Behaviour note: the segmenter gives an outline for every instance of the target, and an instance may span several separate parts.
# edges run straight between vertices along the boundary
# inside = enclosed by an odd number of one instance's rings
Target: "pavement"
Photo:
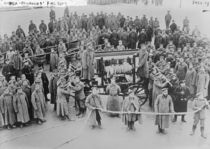
[[[122,122],[121,118],[115,118],[109,117],[104,113],[102,116],[102,129],[93,129],[89,128],[86,124],[87,115],[83,118],[79,118],[75,121],[63,121],[58,118],[53,110],[52,105],[48,104],[48,110],[46,118],[47,122],[41,125],[35,124],[22,128],[17,128],[10,130],[4,129],[0,130],[0,149],[69,149],[79,149],[83,148],[90,149],[114,149],[118,148],[125,149],[130,148],[143,147],[149,149],[157,148],[164,149],[209,149],[210,145],[210,118],[209,120],[210,111],[207,111],[206,129],[206,133],[209,138],[205,139],[200,137],[200,132],[199,125],[194,136],[190,136],[191,129],[193,122],[193,115],[191,114],[186,116],[187,123],[182,123],[179,117],[176,123],[171,123],[166,135],[161,134],[157,133],[157,126],[154,125],[155,117],[150,115],[143,115],[143,124],[135,124],[136,131],[128,131],[125,126]],[[147,103],[142,107],[142,111],[150,111],[152,112]],[[106,106],[106,96],[102,96],[103,105]],[[189,102],[188,107],[189,111],[191,111],[191,102]]]

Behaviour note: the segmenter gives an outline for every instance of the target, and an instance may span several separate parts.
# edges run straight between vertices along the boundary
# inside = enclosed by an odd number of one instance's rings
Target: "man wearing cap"
[[[143,45],[142,43],[141,48],[139,52],[139,66],[137,72],[138,76],[139,76],[141,81],[143,81],[144,88],[146,93],[146,95],[148,95],[148,91],[149,77],[149,71],[148,60],[147,62],[148,58],[149,54],[148,54],[146,45],[144,43]]]
[[[29,33],[33,33],[37,32],[37,28],[35,24],[34,24],[32,20],[31,19],[29,26]]]
[[[22,34],[25,38],[25,34],[23,30],[19,24],[18,27],[16,31],[16,35],[20,38]]]
[[[162,43],[163,45],[163,38],[161,34],[161,32],[158,32],[156,36],[155,37],[154,44],[156,49],[162,48],[164,47],[160,47],[161,45]],[[160,51],[159,49],[158,51]]]
[[[183,80],[179,82],[181,83],[180,84],[175,90],[175,95],[174,104],[174,108],[175,112],[179,113],[180,112],[187,112],[187,106],[188,100],[190,96],[190,91],[188,87],[186,85],[184,80]],[[182,122],[186,122],[185,117],[185,115],[181,115],[181,118]],[[178,115],[175,115],[173,121],[174,122],[176,122],[177,118]]]
[[[188,34],[190,30],[189,25],[190,22],[189,21],[188,17],[184,17],[186,18],[183,20],[183,29],[182,30],[186,33]]]
[[[43,93],[42,88],[40,84],[35,84],[35,89],[32,94],[31,96],[31,100],[33,107],[34,118],[37,119],[37,123],[40,124],[44,123],[42,122],[46,122],[46,120],[44,118],[46,114],[46,104],[45,97]]]
[[[137,45],[138,36],[134,28],[133,27],[130,33],[129,32],[128,41],[128,48],[131,49],[136,49]]]
[[[47,100],[47,95],[49,92],[49,87],[48,89],[49,83],[49,81],[47,76],[43,69],[43,67],[39,67],[39,72],[41,76],[41,78],[43,85],[44,92],[45,98],[48,102],[49,100],[48,98]]]
[[[168,95],[168,90],[167,88],[163,88],[162,91],[163,93],[157,96],[157,98],[155,102],[155,112],[158,113],[173,113],[174,111],[173,107],[173,103],[172,99],[170,95]],[[155,124],[158,125],[158,129],[160,133],[165,133],[165,129],[168,128],[169,128],[170,116],[171,115],[157,115],[156,118]]]
[[[66,118],[70,120],[69,115],[68,105],[67,100],[67,96],[65,95],[69,95],[69,91],[65,88],[67,87],[66,80],[64,77],[61,77],[57,82],[57,87],[58,85],[57,92],[57,106],[56,110],[57,112],[57,116],[58,116],[63,120],[67,119]]]
[[[15,70],[15,76],[19,77],[18,76],[20,77],[22,68],[23,66],[23,61],[22,57],[19,52],[20,51],[15,50],[15,52],[12,58],[13,65]]]
[[[154,77],[154,80],[152,94],[152,106],[154,110],[155,108],[155,102],[157,98],[157,96],[161,94],[162,93],[162,89],[167,86],[168,82],[164,81],[166,80],[164,79],[162,74],[157,72]]]
[[[82,73],[83,79],[89,80],[89,81],[93,79],[94,75],[94,58],[95,54],[93,50],[94,50],[92,44],[93,43],[90,43],[86,46],[88,46],[86,50],[83,52],[82,59]]]
[[[169,27],[172,17],[170,13],[170,12],[169,10],[165,16],[165,19],[166,29],[169,29]]]
[[[106,104],[107,110],[114,111],[120,111],[121,107],[120,106],[120,100],[119,96],[118,96],[121,91],[120,86],[116,84],[115,79],[115,77],[112,77],[111,80],[111,84],[108,85],[106,89],[106,93],[110,94],[109,95],[107,101],[107,106]],[[117,114],[110,114],[110,116],[120,116]]]
[[[89,120],[89,125],[93,128],[98,125],[100,128],[101,126],[101,121],[100,110],[98,109],[103,109],[101,98],[99,94],[98,95],[98,90],[96,85],[95,84],[92,88],[92,92],[87,98],[85,103],[87,107],[88,107],[91,113]]]
[[[146,44],[147,39],[147,35],[145,31],[145,29],[142,29],[140,33],[139,32],[138,41],[138,48],[141,48],[141,44]]]
[[[183,58],[180,58],[179,61],[180,62],[176,64],[175,68],[175,72],[179,80],[184,80],[187,72],[188,67],[186,63],[185,63]]]
[[[56,21],[55,20],[56,15],[55,17],[55,12],[52,7],[49,15],[50,17],[51,22],[52,21]]]
[[[135,130],[134,125],[134,124],[137,120],[140,124],[142,123],[142,119],[141,114],[134,114],[130,112],[140,112],[140,107],[139,103],[138,98],[135,94],[135,89],[131,89],[129,92],[129,96],[125,98],[124,102],[123,100],[122,110],[123,112],[127,112],[127,113],[122,115],[122,120],[124,124],[128,126],[128,130]]]
[[[158,18],[155,18],[154,23],[154,30],[157,31],[159,29],[160,25]]]
[[[109,40],[112,46],[113,44],[114,48],[117,48],[118,43],[119,39],[119,36],[116,30],[117,29],[113,29],[113,31],[111,35],[110,36]]]
[[[13,94],[10,86],[8,86],[8,88],[3,92],[5,93],[3,93],[1,98],[4,98],[2,99],[4,104],[3,109],[4,118],[5,122],[5,125],[7,128],[8,129],[12,128],[10,127],[14,128],[16,127],[15,122],[16,124],[16,118],[14,109],[13,104]]]
[[[202,93],[200,92],[196,94],[197,98],[194,99],[193,103],[193,107],[192,107],[194,111],[197,111],[194,114],[194,121],[192,129],[192,133],[189,135],[194,135],[195,133],[195,132],[197,125],[199,122],[200,120],[200,124],[201,138],[202,136],[205,140],[207,138],[204,133],[205,127],[205,122],[206,116],[205,116],[206,114],[205,113],[206,109],[210,109],[208,108],[210,107],[208,102],[207,102],[206,98],[204,98]],[[198,111],[197,110],[200,110]]]
[[[193,64],[191,63],[189,63],[189,69],[187,71],[185,79],[186,83],[186,85],[189,89],[190,91],[190,95],[192,96],[196,95],[195,94],[196,85],[195,87],[197,73],[196,72],[194,68],[193,69]]]
[[[20,85],[15,89],[17,89],[17,93],[14,95],[13,100],[13,104],[14,110],[16,114],[17,118],[17,122],[20,123],[20,126],[22,129],[23,125],[24,125],[28,123],[30,119],[29,117],[28,106],[29,106],[28,104],[28,100],[26,95],[23,91]]]
[[[50,59],[50,72],[55,71],[53,70],[57,69],[58,65],[58,62],[59,60],[57,52],[52,48],[51,50]]]
[[[54,104],[54,111],[56,111],[56,107],[58,106],[56,106],[57,94],[57,82],[59,79],[58,72],[55,70],[54,70],[49,82],[49,91],[51,99],[51,104]]]
[[[177,29],[177,26],[174,20],[172,20],[172,25],[171,23],[170,28],[173,34]]]
[[[41,20],[41,24],[39,25],[39,29],[41,34],[44,33],[46,34],[47,28],[47,26],[44,22],[44,20]]]
[[[54,21],[50,21],[48,24],[49,33],[52,34],[54,31],[55,26],[53,22]]]
[[[196,93],[200,93],[200,92],[202,93],[204,98],[207,97],[208,93],[209,78],[209,74],[208,74],[203,66],[201,66],[201,67],[197,74],[196,79],[196,84],[195,82],[196,88]]]
[[[75,91],[75,99],[77,104],[79,108],[79,113],[76,115],[78,116],[82,114],[82,116],[84,116],[86,108],[85,105],[85,99],[84,88],[85,86],[83,82],[81,82],[79,76],[76,76],[74,80],[74,86],[71,86],[71,89]]]

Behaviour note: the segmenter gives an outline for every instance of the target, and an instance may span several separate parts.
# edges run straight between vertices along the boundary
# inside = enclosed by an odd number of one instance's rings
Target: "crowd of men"
[[[195,99],[194,109],[198,109],[207,105],[205,98],[209,99],[210,95],[209,75],[210,71],[209,54],[210,53],[208,44],[201,40],[200,31],[196,28],[190,32],[190,23],[187,17],[183,20],[183,24],[182,29],[176,24],[169,10],[164,18],[166,29],[160,29],[158,18],[150,17],[149,20],[145,14],[142,18],[126,17],[120,13],[116,15],[112,13],[108,14],[103,12],[95,14],[92,13],[88,16],[84,14],[80,16],[76,13],[70,13],[67,6],[64,11],[64,17],[57,19],[55,12],[52,8],[49,15],[50,19],[48,27],[42,19],[39,29],[31,20],[28,30],[27,36],[19,24],[16,32],[12,32],[11,38],[5,34],[3,39],[0,38],[1,57],[4,63],[3,65],[0,86],[0,124],[8,128],[27,125],[31,121],[35,120],[39,124],[45,122],[45,116],[47,108],[47,101],[50,99],[58,116],[63,119],[75,120],[76,116],[85,115],[86,106],[90,108],[93,112],[91,113],[92,127],[97,122],[101,126],[100,110],[96,108],[103,108],[100,96],[93,80],[94,76],[94,56],[96,51],[121,51],[134,49],[138,49],[139,61],[137,75],[143,83],[146,95],[149,100],[149,105],[153,108],[155,112],[165,113],[176,112],[187,112],[187,103],[189,99]],[[135,94],[135,89],[129,91],[129,95],[123,102],[123,107],[120,106],[118,96],[121,91],[113,75],[110,85],[108,85],[106,91],[108,95],[107,109],[113,111],[120,111],[133,112],[140,111],[140,106],[137,101],[138,99]],[[141,114],[123,114],[123,120],[129,129],[134,129],[134,122],[138,120],[141,122]],[[205,110],[204,108],[196,113],[195,120],[193,127],[193,133],[200,119],[201,121],[201,136],[205,138],[204,129]],[[169,115],[158,115],[156,121],[160,132],[164,134],[164,129],[169,127]],[[43,63],[38,64],[38,71],[34,67],[37,63],[36,58],[46,53],[46,61],[50,66],[51,76],[49,77],[44,71],[44,67]],[[80,41],[79,52],[72,55],[72,50],[69,44],[73,41]],[[86,91],[91,87],[92,85],[92,93],[87,97]],[[71,59],[68,63],[65,56],[71,53]],[[182,115],[182,122],[186,122],[184,113]],[[178,115],[175,115],[173,121],[176,122]]]

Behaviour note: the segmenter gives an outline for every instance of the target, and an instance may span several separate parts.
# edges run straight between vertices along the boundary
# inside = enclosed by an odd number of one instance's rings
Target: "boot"
[[[196,126],[197,125],[193,125],[191,134],[189,135],[193,136],[195,134]]]
[[[77,113],[76,116],[80,116],[82,114],[80,110],[79,111],[78,115]]]
[[[185,117],[185,115],[182,115],[181,121],[185,123],[186,122]]]
[[[101,127],[101,121],[99,119],[98,124],[98,126]]]
[[[162,130],[158,124],[158,129],[159,133],[162,133]]]
[[[135,122],[131,122],[131,130],[135,130],[134,123]]]
[[[200,128],[201,132],[201,137],[205,139],[207,138],[204,133],[204,127],[202,127]]]
[[[177,115],[175,115],[172,121],[172,122],[176,122],[177,120]]]
[[[128,122],[128,130],[132,129],[131,128],[131,122]]]
[[[167,134],[166,130],[164,129],[162,129],[162,134]]]

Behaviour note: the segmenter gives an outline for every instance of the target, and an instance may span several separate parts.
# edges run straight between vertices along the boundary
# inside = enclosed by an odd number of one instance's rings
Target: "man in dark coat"
[[[157,36],[155,36],[155,39],[154,44],[156,49],[158,49],[158,48],[161,46],[159,45],[163,43],[163,39],[160,32],[159,32]]]
[[[118,45],[119,37],[119,36],[114,28],[113,32],[110,37],[109,40],[112,46],[113,45],[115,49]]]
[[[29,27],[29,33],[34,32],[38,31],[37,30],[37,27],[36,26],[31,19]]]
[[[44,20],[41,20],[41,24],[39,25],[39,29],[41,33],[46,33],[47,29],[47,26],[44,22]]]
[[[88,19],[86,15],[85,14],[82,18],[81,22],[82,28],[83,30],[84,28],[87,32],[87,25]]]
[[[23,65],[23,61],[21,56],[19,52],[20,51],[15,50],[15,54],[13,56],[12,61],[15,71],[15,75],[16,77],[20,77],[21,76],[21,72]]]
[[[180,35],[179,31],[175,31],[173,35],[173,42],[176,47],[178,47],[179,43]]]
[[[50,15],[49,13],[50,17],[50,21],[55,21],[55,12],[51,7]]]
[[[8,60],[10,59],[6,59],[6,64],[3,66],[2,73],[6,79],[7,82],[9,82],[11,76],[13,76],[15,71],[14,68],[14,67],[10,61]]]
[[[46,74],[43,70],[43,67],[39,67],[39,71],[41,74],[41,78],[43,85],[45,98],[48,102],[49,100],[49,98],[48,100],[47,95],[49,92],[49,81]]]
[[[34,82],[34,74],[32,68],[32,66],[30,66],[29,61],[25,60],[23,63],[22,75],[23,74],[25,74],[27,80],[29,80],[30,84],[33,84]]]
[[[173,34],[177,29],[177,26],[174,20],[172,20],[172,25],[171,23],[170,28]]]
[[[124,26],[125,21],[125,17],[123,16],[119,19],[120,25],[120,27],[123,28]]]
[[[70,7],[66,6],[64,12],[64,16],[65,16],[69,17],[69,8]]]
[[[16,31],[16,35],[20,38],[21,37],[21,33],[25,38],[25,34],[23,30],[19,24],[18,27]]]
[[[144,29],[147,28],[148,24],[148,19],[147,21],[146,15],[143,15],[142,19],[141,20],[142,29],[143,27]]]
[[[189,20],[186,16],[185,19],[183,21],[183,29],[182,30],[187,33],[189,33],[189,29],[190,31],[189,26]]]
[[[100,14],[98,18],[98,25],[101,30],[105,24],[105,20],[103,14]]]
[[[24,42],[20,39],[22,38],[17,38],[15,46],[15,49],[21,53],[23,53],[23,50],[25,46]]]
[[[151,42],[152,41],[153,33],[153,29],[151,25],[148,25],[147,29],[146,30],[147,38],[147,42]]]
[[[128,48],[131,49],[136,49],[136,45],[138,38],[138,36],[134,28],[133,28],[131,32],[129,34],[128,41],[129,39],[129,44]]]
[[[187,108],[188,98],[190,97],[190,93],[189,88],[185,85],[185,81],[181,80],[183,81],[180,81],[180,86],[179,86],[175,89],[175,93],[174,108],[175,112],[187,112]],[[182,115],[182,119],[181,117],[182,122],[186,122],[185,119],[185,115]],[[177,118],[178,115],[175,115],[173,121],[174,122],[176,122]]]
[[[48,24],[49,33],[53,33],[54,29],[54,25],[53,21],[50,21]]]
[[[179,63],[176,64],[175,68],[175,72],[179,80],[184,80],[185,79],[188,68],[188,65],[185,63],[183,58],[182,57],[179,59]]]
[[[138,17],[137,15],[134,21],[134,25],[137,30],[138,33],[140,31],[141,21]]]
[[[165,19],[166,29],[169,29],[169,27],[172,17],[170,13],[170,12],[169,10],[165,16]]]
[[[148,23],[152,28],[153,30],[154,28],[154,22],[153,17],[150,17],[150,19]]]
[[[54,109],[56,112],[56,108],[57,104],[56,106],[57,96],[57,82],[59,78],[58,74],[56,72],[51,78],[49,84],[49,91],[51,95],[51,104],[54,104]]]
[[[127,33],[124,29],[122,33],[122,39],[121,37],[122,43],[125,47],[126,48],[128,48],[129,40],[129,33]]]
[[[140,78],[142,82],[143,80],[143,86],[145,90],[146,95],[146,99],[148,97],[149,93],[148,87],[149,83],[149,71],[148,60],[147,62],[148,58],[149,54],[148,54],[146,45],[143,42],[141,45],[141,48],[139,52],[139,66],[137,72],[137,74]]]
[[[147,40],[147,35],[144,28],[143,30],[142,28],[142,30],[138,37],[138,48],[141,48],[141,44],[145,44]]]

